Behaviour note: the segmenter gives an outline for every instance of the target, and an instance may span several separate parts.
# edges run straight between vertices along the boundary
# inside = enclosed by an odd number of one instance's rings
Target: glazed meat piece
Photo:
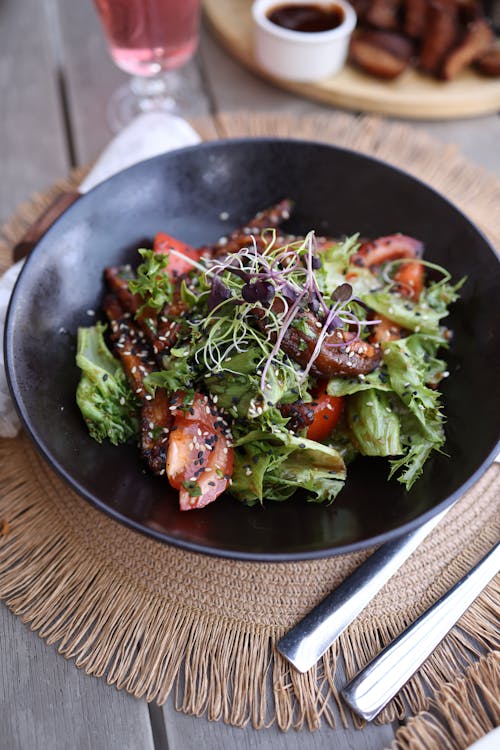
[[[406,0],[405,6],[403,30],[405,34],[414,39],[419,39],[423,36],[425,29],[428,4],[428,0]]]
[[[289,218],[292,208],[292,201],[288,199],[284,199],[277,204],[265,210],[258,213],[245,225],[235,230],[226,237],[221,238],[214,246],[207,246],[200,249],[202,253],[210,254],[216,257],[220,255],[225,255],[236,252],[245,247],[253,244],[252,236],[256,235],[255,238],[257,245],[263,247],[264,243],[260,238],[260,231],[267,228],[278,227]]]
[[[115,295],[109,294],[104,298],[103,309],[110,323],[110,339],[113,345],[115,354],[119,357],[131,388],[142,400],[147,394],[143,381],[145,376],[151,372],[155,364],[150,347],[142,330],[132,321],[130,313],[125,310]]]
[[[107,267],[104,271],[104,279],[109,291],[115,294],[123,308],[130,313],[135,314],[143,302],[140,296],[131,292],[129,288],[129,281],[135,277],[130,268],[126,267]]]
[[[350,60],[367,72],[375,76],[388,80],[394,79],[401,75],[409,65],[413,52],[413,43],[408,38],[396,33],[380,31],[363,30],[356,33],[351,40],[350,51]]]
[[[458,12],[458,5],[449,3],[444,0],[435,0],[429,4],[426,16],[426,20],[419,60],[419,67],[426,72],[436,74],[450,49],[455,45],[459,37],[460,31]]]
[[[493,31],[487,21],[483,19],[479,19],[469,25],[465,36],[458,46],[453,49],[443,62],[439,75],[444,80],[452,80],[465,68],[479,58],[492,46],[494,39]]]
[[[104,272],[104,279],[109,289],[116,297],[125,311],[135,317],[149,343],[154,347],[156,340],[157,315],[155,311],[151,309],[143,311],[140,316],[136,317],[137,313],[143,302],[142,298],[138,295],[131,292],[129,288],[129,281],[134,277],[126,267],[107,267]]]
[[[115,352],[119,357],[131,388],[141,401],[141,450],[144,459],[153,473],[161,475],[165,473],[169,431],[173,421],[166,392],[158,388],[153,396],[145,389],[144,378],[155,368],[155,363],[142,330],[134,324],[116,296],[110,294],[105,297],[103,309],[109,320],[111,329],[110,336]]]
[[[500,46],[496,46],[491,48],[475,61],[475,66],[481,73],[490,77],[500,77]]]
[[[369,373],[380,364],[381,354],[380,348],[356,338],[355,333],[339,330],[335,330],[326,336],[319,353],[312,366],[311,373],[322,378],[330,378],[336,375],[352,376]],[[303,367],[307,366],[313,354],[318,338],[317,320],[312,313],[305,313],[303,318],[309,332],[305,333],[291,326],[287,331],[282,343],[282,350],[292,359]]]
[[[364,14],[364,21],[377,29],[384,30],[397,30],[400,25],[399,17],[402,0],[372,0],[369,7]]]
[[[165,473],[169,433],[174,421],[172,413],[169,407],[169,399],[165,390],[158,388],[150,401],[145,400],[141,409],[141,450],[144,459],[153,473],[161,476]]]
[[[314,421],[314,410],[309,403],[305,403],[302,401],[297,401],[292,403],[280,405],[279,409],[282,415],[290,419],[286,427],[294,432],[298,432],[309,426]]]
[[[153,350],[156,355],[160,355],[170,350],[177,343],[183,324],[181,320],[187,310],[187,306],[181,298],[182,276],[175,281],[171,304],[165,305],[157,319],[157,334],[154,341]]]
[[[357,338],[355,334],[348,331],[337,329],[325,337],[319,352],[310,370],[313,375],[324,379],[328,379],[336,375],[352,376],[369,373],[379,365],[381,358],[381,352],[379,348]],[[287,329],[281,344],[282,351],[303,368],[307,367],[312,357],[318,341],[321,325],[315,315],[308,311],[303,311],[295,320],[301,323],[300,327],[292,325]],[[253,312],[259,328],[267,334],[266,323],[266,312],[261,308],[256,308]]]
[[[423,243],[419,240],[410,236],[399,233],[391,235],[384,236],[363,243],[357,252],[352,257],[352,261],[356,266],[371,268],[379,266],[384,263],[400,259],[405,259],[418,258],[422,256],[424,247]]]

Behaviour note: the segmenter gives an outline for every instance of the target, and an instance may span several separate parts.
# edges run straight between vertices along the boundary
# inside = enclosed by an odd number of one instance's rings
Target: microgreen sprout
[[[238,252],[219,258],[206,260],[205,278],[211,285],[208,307],[209,313],[202,325],[205,341],[196,354],[197,361],[202,358],[206,368],[217,371],[232,355],[246,351],[257,344],[262,353],[260,368],[260,391],[265,393],[270,368],[288,367],[293,370],[297,388],[302,388],[325,340],[328,346],[345,346],[342,337],[326,339],[334,329],[355,330],[354,338],[360,336],[362,324],[349,308],[350,303],[357,301],[350,284],[341,284],[334,292],[330,301],[326,300],[319,288],[315,273],[321,266],[321,259],[318,253],[314,232],[309,232],[305,238],[279,246],[276,231],[271,229],[261,234],[265,246],[259,249],[254,237],[252,243]],[[291,326],[305,313],[309,315],[313,314],[318,325],[317,337],[313,353],[305,369],[302,373],[283,356],[282,347],[283,341]],[[254,326],[255,317],[265,320],[264,328],[268,336],[264,337]],[[233,306],[233,315],[228,315],[227,305]]]

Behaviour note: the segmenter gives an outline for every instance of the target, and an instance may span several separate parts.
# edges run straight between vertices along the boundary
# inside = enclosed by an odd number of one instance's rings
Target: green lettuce
[[[262,366],[262,351],[256,347],[252,347],[247,350],[235,355],[222,362],[217,372],[205,378],[205,384],[211,394],[217,396],[219,406],[226,410],[234,417],[254,419],[279,403],[289,403],[297,400],[298,396],[295,388],[296,378],[291,365],[282,365],[277,361],[267,370],[265,396],[260,389],[260,378],[256,371]]]
[[[234,467],[230,491],[232,495],[250,505],[261,502],[265,499],[279,501],[286,500],[299,489],[305,490],[309,501],[331,503],[344,485],[346,473],[345,465],[341,456],[334,448],[284,432],[276,432],[252,431],[237,441],[235,449]]]
[[[76,363],[82,372],[76,394],[76,401],[85,420],[90,434],[96,441],[101,442],[106,438],[116,445],[137,436],[139,429],[137,414],[138,400],[128,386],[125,374],[119,361],[113,357],[106,345],[103,335],[106,327],[99,323],[92,327],[78,329]]]
[[[399,419],[393,408],[392,402],[386,393],[372,389],[357,392],[351,396],[347,403],[347,414],[350,428],[356,444],[363,455],[376,456],[389,456],[400,455],[403,451],[400,439],[400,424]]]

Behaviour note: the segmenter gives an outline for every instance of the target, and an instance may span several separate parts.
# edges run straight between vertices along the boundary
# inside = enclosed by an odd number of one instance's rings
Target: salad
[[[438,383],[449,374],[438,352],[448,346],[452,334],[442,323],[464,280],[453,283],[446,269],[423,259],[423,242],[400,233],[369,240],[355,236],[335,238],[286,234],[280,227],[290,217],[292,202],[286,199],[212,245],[196,248],[161,232],[156,235],[153,249],[139,249],[137,269],[127,266],[104,269],[107,292],[101,305],[106,321],[78,330],[76,362],[82,373],[75,397],[91,436],[100,442],[108,438],[114,445],[135,440],[151,473],[165,478],[178,491],[181,510],[205,507],[226,491],[249,506],[267,500],[284,501],[300,489],[310,501],[331,503],[345,484],[348,464],[358,455],[388,458],[389,474],[410,490],[432,451],[442,451],[445,439]]]

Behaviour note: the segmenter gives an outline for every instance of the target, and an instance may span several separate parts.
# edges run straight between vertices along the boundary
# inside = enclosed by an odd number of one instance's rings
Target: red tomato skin
[[[169,254],[169,259],[166,268],[166,273],[173,279],[190,272],[194,268],[193,264],[189,262],[189,258],[198,261],[200,258],[201,252],[190,245],[163,232],[160,232],[155,235],[153,249],[155,253],[164,254]],[[173,249],[186,257],[186,261],[169,251]]]
[[[181,511],[204,507],[212,502],[227,489],[233,471],[234,453],[227,432],[221,424],[221,416],[217,413],[214,405],[202,394],[196,393],[191,405],[186,409],[173,409],[174,425],[170,432],[169,445],[167,453],[167,476],[172,487],[179,490],[179,501]],[[196,486],[197,494],[190,494],[188,485],[192,482]],[[182,403],[183,394],[176,393],[177,402]]]
[[[369,339],[371,343],[379,343],[385,341],[399,340],[403,336],[403,329],[399,325],[386,317],[376,312],[377,319],[381,322],[372,327],[372,332]]]
[[[322,382],[313,394],[313,402],[314,418],[307,430],[306,437],[317,442],[323,442],[331,433],[335,427],[341,415],[343,408],[344,398],[329,395],[326,391],[326,382]]]
[[[415,301],[419,299],[424,287],[424,266],[418,261],[402,263],[395,273],[393,279],[398,285],[398,291],[400,295]]]

